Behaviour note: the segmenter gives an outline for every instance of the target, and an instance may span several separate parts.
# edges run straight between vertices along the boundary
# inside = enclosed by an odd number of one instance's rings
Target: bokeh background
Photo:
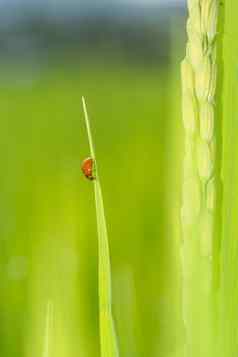
[[[90,116],[105,204],[110,243],[113,285],[113,309],[122,357],[178,357],[183,344],[183,326],[181,320],[179,246],[179,226],[180,184],[183,133],[180,112],[180,62],[184,55],[186,10],[184,1],[115,0],[108,1],[70,0],[0,0],[0,154],[1,164],[0,187],[0,269],[1,278],[0,301],[0,355],[6,357],[99,357],[98,303],[97,288],[97,239],[94,200],[92,184],[83,177],[80,167],[82,160],[90,154],[83,119],[81,95],[86,97]]]

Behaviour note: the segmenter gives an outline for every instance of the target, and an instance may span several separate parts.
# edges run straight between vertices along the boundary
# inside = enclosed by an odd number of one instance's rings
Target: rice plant
[[[186,332],[185,356],[211,356],[213,351],[214,331],[213,317],[214,313],[213,273],[215,261],[214,256],[214,239],[219,239],[214,236],[215,227],[217,182],[219,178],[216,167],[216,130],[217,122],[215,114],[215,94],[217,78],[217,64],[216,45],[218,10],[219,0],[188,0],[189,18],[187,24],[188,41],[185,59],[182,63],[182,82],[183,120],[185,132],[185,154],[184,161],[181,216],[183,241],[182,246],[183,306],[183,316]]]
[[[2,286],[0,299],[1,317],[1,355],[5,357],[19,356],[50,357],[98,356],[97,304],[99,300],[99,321],[101,357],[164,357],[236,357],[238,350],[238,282],[238,209],[237,120],[238,104],[237,65],[238,51],[237,0],[188,0],[187,45],[186,56],[182,63],[182,89],[183,125],[179,111],[181,104],[179,94],[180,56],[177,49],[172,51],[174,67],[147,68],[137,71],[136,66],[124,67],[118,62],[110,69],[95,62],[73,68],[68,63],[55,65],[32,86],[8,88],[1,80],[1,168],[1,276]],[[91,203],[79,175],[78,154],[82,149],[83,135],[75,104],[83,88],[95,104],[95,116],[101,123],[95,122],[95,131],[100,142],[97,162],[85,98],[82,102],[91,156],[93,160],[93,179],[88,182],[89,189],[94,189],[98,238],[98,262],[94,231],[94,222],[87,210]],[[98,163],[105,167],[105,185],[109,210],[108,217],[114,228],[110,235],[110,245],[116,253],[114,263],[115,273],[114,298],[112,303],[111,272],[108,237]],[[113,305],[118,323],[115,332]],[[107,105],[103,104],[100,97],[107,98]],[[98,272],[98,296],[95,281]],[[120,337],[120,352],[118,347],[117,332]],[[179,199],[182,185],[182,205]]]
[[[100,343],[101,357],[118,357],[119,353],[115,331],[112,313],[111,290],[111,274],[110,259],[107,228],[105,216],[103,199],[97,166],[97,164],[90,126],[88,114],[85,100],[83,96],[82,101],[86,126],[90,149],[91,158],[93,159],[94,171],[95,179],[93,180],[95,197],[96,212],[98,236],[98,272],[99,306],[100,338]]]

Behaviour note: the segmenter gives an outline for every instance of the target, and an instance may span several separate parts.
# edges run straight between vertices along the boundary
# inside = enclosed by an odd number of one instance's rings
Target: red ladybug
[[[81,167],[82,169],[82,171],[87,179],[92,180],[96,179],[95,178],[94,171],[94,159],[90,157],[84,160]]]

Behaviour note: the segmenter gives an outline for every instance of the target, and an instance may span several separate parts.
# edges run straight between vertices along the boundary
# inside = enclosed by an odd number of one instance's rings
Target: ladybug
[[[81,167],[82,169],[82,171],[87,179],[92,180],[94,180],[96,178],[94,174],[94,159],[90,157],[84,160]]]

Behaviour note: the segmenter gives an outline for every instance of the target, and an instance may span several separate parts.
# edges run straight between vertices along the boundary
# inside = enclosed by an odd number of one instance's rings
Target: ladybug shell
[[[82,171],[87,179],[92,180],[96,179],[95,178],[93,174],[94,165],[94,161],[93,159],[89,157],[90,158],[86,158],[83,162],[81,167],[82,169]]]

